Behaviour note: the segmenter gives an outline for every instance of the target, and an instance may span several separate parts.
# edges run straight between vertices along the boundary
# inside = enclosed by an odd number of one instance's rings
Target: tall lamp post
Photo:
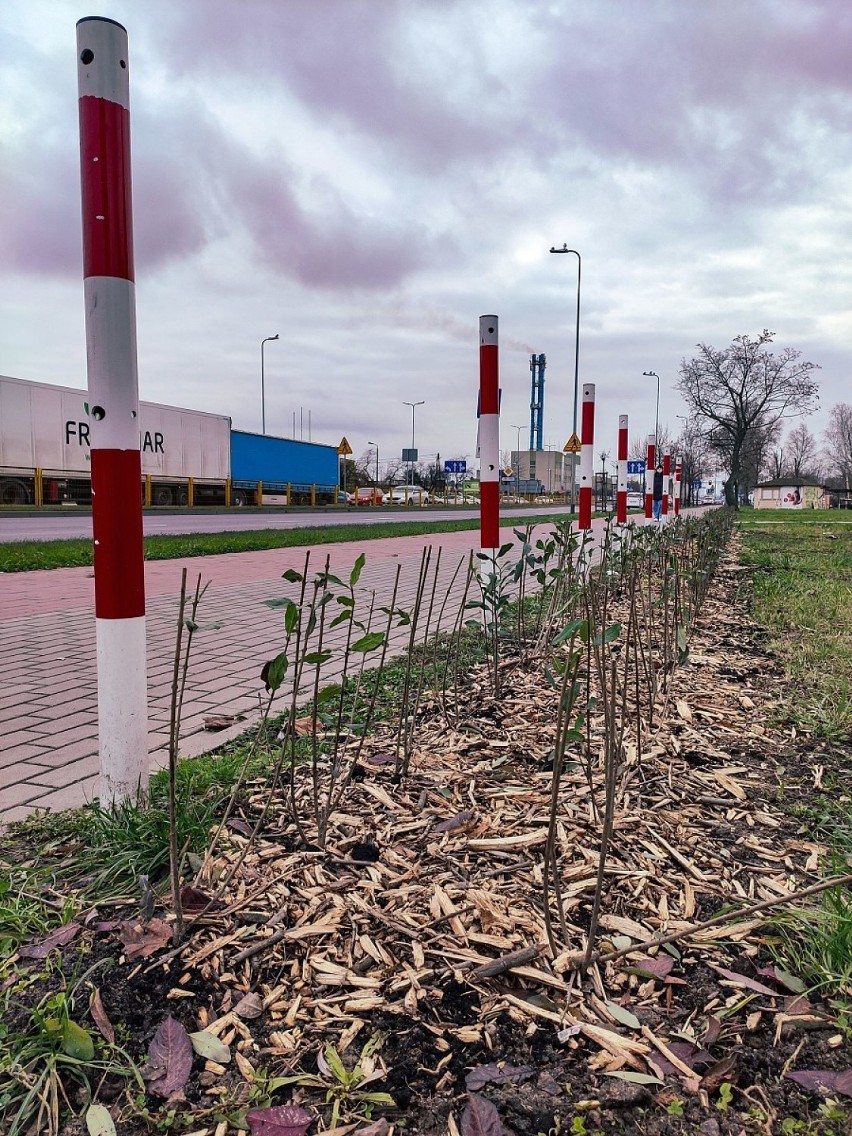
[[[412,402],[404,401],[404,405],[410,406],[412,410],[412,433],[411,450],[414,451],[415,447],[415,407],[425,404],[425,400],[421,400],[416,402]],[[409,483],[413,485],[414,467],[413,459],[410,464],[410,472]]]
[[[516,481],[516,496],[520,498],[520,490],[519,486],[520,480],[520,436],[521,430],[525,427],[514,424],[510,424],[510,427],[516,429],[517,434],[516,439],[516,448],[517,460],[515,465]]]
[[[566,244],[560,249],[551,247],[550,252],[556,254],[572,254],[577,256],[578,266],[576,304],[575,355],[573,408],[573,421],[572,436],[577,436],[578,410],[578,372],[579,350],[580,312],[581,278],[581,255],[577,250],[569,249]],[[576,483],[576,455],[571,453],[571,510],[574,511],[574,503]]]
[[[655,436],[657,449],[659,447],[659,409],[660,387],[660,377],[655,371],[645,371],[642,376],[649,377],[655,377],[657,384],[655,418]]]
[[[279,335],[277,334],[272,336],[264,338],[261,343],[261,386],[262,408],[262,432],[265,436],[266,431],[265,424],[265,379],[264,356],[264,351],[265,343],[271,341],[275,341],[279,339]]]
[[[378,487],[379,477],[379,450],[378,443],[374,442],[368,440],[368,444],[376,446],[376,484]]]
[[[599,455],[602,464],[601,487],[601,503],[599,507],[602,511],[606,511],[607,503],[607,485],[606,464],[609,458],[609,451],[602,451]]]

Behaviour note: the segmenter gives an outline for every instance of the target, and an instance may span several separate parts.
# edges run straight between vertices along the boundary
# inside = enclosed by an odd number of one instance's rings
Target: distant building
[[[549,494],[568,492],[571,488],[571,462],[573,455],[554,450],[540,450],[532,451],[533,462],[529,450],[514,450],[511,454],[511,465],[520,481],[536,479],[544,486],[543,492]]]
[[[758,509],[775,509],[784,508],[797,509],[830,508],[830,496],[825,487],[814,479],[801,477],[797,479],[789,476],[762,482],[755,486],[753,500],[754,507]]]

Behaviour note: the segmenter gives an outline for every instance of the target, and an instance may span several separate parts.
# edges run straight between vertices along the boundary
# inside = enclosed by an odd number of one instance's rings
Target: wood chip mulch
[[[352,784],[332,822],[325,850],[300,849],[284,801],[246,853],[246,833],[265,802],[265,789],[253,785],[200,886],[212,890],[241,854],[245,856],[219,911],[204,915],[179,957],[168,964],[176,1001],[191,976],[219,989],[214,1008],[198,1007],[197,1026],[237,1044],[238,1069],[249,1080],[261,1066],[284,1073],[317,1067],[310,1059],[327,1041],[352,1060],[377,1028],[400,1037],[430,1037],[435,1064],[418,1074],[418,1099],[446,1097],[439,1130],[453,1131],[453,1102],[462,1094],[465,1071],[505,1056],[508,1023],[531,1048],[546,1042],[548,1058],[536,1072],[542,1093],[556,1083],[551,1111],[559,1112],[558,1054],[584,1077],[591,1108],[622,1093],[624,1106],[648,1097],[642,1081],[605,1080],[610,1073],[657,1077],[707,1106],[722,1080],[741,1080],[746,1094],[757,1092],[750,1035],[764,1048],[790,1046],[809,1029],[831,1030],[825,1007],[763,969],[766,913],[702,931],[666,951],[654,949],[592,967],[583,979],[567,963],[584,944],[597,868],[600,829],[582,769],[564,773],[559,833],[561,877],[570,936],[556,959],[547,945],[542,904],[542,869],[551,776],[546,766],[555,735],[553,694],[530,669],[508,675],[505,695],[494,705],[485,682],[470,685],[466,715],[460,729],[447,728],[437,705],[423,704],[409,780],[394,785],[388,740],[377,737],[362,757],[363,777]],[[776,803],[776,768],[791,748],[791,735],[768,725],[784,680],[736,598],[737,566],[726,559],[691,636],[688,661],[674,672],[654,730],[629,750],[607,869],[598,948],[623,947],[683,928],[730,905],[782,898],[825,878],[824,851]],[[832,1042],[839,1066],[852,1064],[848,1041]],[[815,751],[809,777],[818,788],[822,771]],[[400,1040],[386,1052],[388,1066],[405,1052]],[[215,1094],[218,1068],[208,1063],[208,1091]],[[760,1106],[771,1117],[769,1096]]]

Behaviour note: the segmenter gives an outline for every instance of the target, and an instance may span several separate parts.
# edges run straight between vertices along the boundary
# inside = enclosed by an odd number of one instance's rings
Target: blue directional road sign
[[[644,474],[646,467],[646,462],[642,460],[627,461],[627,471],[628,475]]]
[[[446,460],[444,463],[444,469],[446,473],[466,473],[466,460]]]

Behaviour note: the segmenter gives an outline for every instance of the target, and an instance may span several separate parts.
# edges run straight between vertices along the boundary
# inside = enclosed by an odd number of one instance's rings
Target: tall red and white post
[[[90,428],[100,759],[100,801],[105,806],[145,793],[148,781],[146,649],[141,474],[131,190],[129,96],[127,34],[123,26],[108,18],[88,17],[77,22],[77,35],[85,311]]]
[[[581,443],[578,514],[579,528],[583,530],[590,530],[592,526],[592,504],[594,473],[594,432],[595,384],[584,384],[582,390],[581,419]]]
[[[645,492],[645,519],[652,519],[653,515],[653,482],[656,465],[656,434],[649,434],[647,441],[646,469]]]
[[[681,498],[682,464],[682,460],[677,460],[675,464],[674,484],[673,507],[675,518],[679,515],[680,510]]]
[[[499,371],[498,318],[494,315],[482,315],[480,319],[480,393],[479,442],[480,464],[480,508],[482,571],[484,575],[494,572],[497,551],[499,547],[499,485],[500,467],[499,444]]]
[[[617,524],[627,524],[627,471],[628,449],[628,415],[619,415],[617,456],[618,466],[618,479],[616,509]]]
[[[664,453],[662,460],[663,484],[662,513],[663,518],[668,516],[668,510],[671,475],[671,457],[669,453]]]

